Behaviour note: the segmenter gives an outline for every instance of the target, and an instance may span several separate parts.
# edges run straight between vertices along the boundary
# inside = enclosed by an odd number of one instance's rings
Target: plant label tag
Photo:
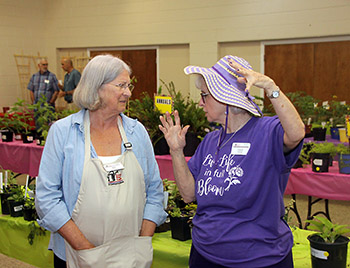
[[[47,78],[46,80],[45,78],[44,83],[49,84],[49,80]]]
[[[233,143],[231,149],[231,154],[236,155],[247,155],[248,152],[250,148],[251,144],[249,143]]]
[[[323,164],[323,160],[321,159],[314,159],[313,162],[314,165],[317,166],[322,166]]]
[[[316,249],[311,247],[311,255],[315,257],[316,258],[320,259],[327,260],[329,255],[329,252]]]
[[[16,206],[12,209],[14,209],[14,212],[18,212],[23,210],[23,205],[18,205],[20,206]]]

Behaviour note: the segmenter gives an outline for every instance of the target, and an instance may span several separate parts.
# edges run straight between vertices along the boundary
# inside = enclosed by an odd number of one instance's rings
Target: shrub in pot
[[[13,141],[14,129],[12,120],[8,112],[8,111],[1,117],[0,118],[0,124],[1,138],[3,142],[11,142]]]
[[[23,216],[24,195],[23,188],[23,187],[17,185],[11,188],[11,196],[7,198],[7,200],[10,212],[11,217],[18,217]]]
[[[6,215],[10,215],[10,210],[9,208],[7,199],[13,194],[12,192],[12,188],[17,186],[16,176],[15,176],[14,172],[13,172],[9,170],[1,170],[1,174],[4,175],[5,175],[7,182],[5,183],[0,191],[1,204],[2,214]]]
[[[315,143],[312,149],[310,150],[312,162],[312,171],[317,172],[328,172],[328,168],[330,164],[330,157],[334,157],[336,153],[336,148],[334,144],[329,142],[325,142],[321,143]]]
[[[35,199],[29,197],[25,199],[24,202],[23,212],[24,220],[28,221],[32,221],[36,219],[37,218],[36,214],[35,205]]]
[[[173,182],[169,182],[168,187],[169,197],[168,201],[168,205],[166,209],[167,212],[170,216],[170,222],[172,238],[177,240],[184,241],[191,239],[191,227],[192,219],[196,211],[197,205],[193,202],[186,204],[183,200],[179,192],[177,185]]]
[[[339,155],[339,159],[338,163],[339,167],[339,172],[343,174],[350,174],[350,147],[345,145],[341,143],[336,146],[337,151]]]
[[[346,268],[347,254],[347,249],[349,238],[342,235],[349,232],[350,230],[347,226],[343,225],[334,224],[329,220],[327,218],[315,216],[312,220],[305,221],[310,224],[309,229],[318,232],[307,237],[310,242],[311,252],[311,256],[312,268]]]

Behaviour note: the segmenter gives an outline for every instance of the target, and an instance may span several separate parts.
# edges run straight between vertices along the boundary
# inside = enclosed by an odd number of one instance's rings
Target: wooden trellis
[[[45,58],[47,57],[42,57],[38,52],[38,56],[31,55],[15,54],[14,55],[15,60],[17,68],[20,83],[21,93],[21,98],[27,101],[30,101],[30,95],[28,89],[27,91],[27,86],[31,77],[32,73],[36,71],[37,64],[37,60],[40,58]]]

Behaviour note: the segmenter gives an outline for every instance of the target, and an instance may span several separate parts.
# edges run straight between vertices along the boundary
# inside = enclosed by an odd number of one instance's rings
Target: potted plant
[[[29,105],[29,109],[34,111],[34,115],[37,135],[36,140],[37,138],[37,144],[40,145],[44,146],[48,131],[53,121],[57,120],[57,114],[55,111],[54,107],[52,107],[46,100],[46,96],[42,95],[39,100],[36,104]]]
[[[168,205],[166,210],[170,217],[170,222],[172,238],[177,240],[184,241],[191,239],[191,229],[190,225],[195,214],[197,206],[194,202],[186,204],[183,200],[180,194],[177,186],[174,182],[168,185],[169,193]]]
[[[337,100],[337,96],[335,95],[334,94],[332,99],[329,103],[330,109],[330,128],[332,140],[333,139],[339,140],[339,128],[344,127],[345,123],[345,115],[349,113],[350,107],[350,106],[343,102]]]
[[[310,152],[313,147],[314,147],[315,143],[310,141],[311,142],[304,143],[298,159],[296,163],[293,167],[294,168],[301,168],[305,165],[309,165],[311,160],[311,152]]]
[[[10,215],[10,211],[7,200],[12,194],[11,188],[14,187],[16,187],[17,183],[14,173],[15,172],[13,172],[9,170],[2,170],[1,173],[1,177],[4,173],[5,175],[5,181],[4,185],[2,185],[0,193],[1,202],[2,214],[6,215]]]
[[[7,200],[10,212],[11,217],[18,217],[23,216],[24,195],[23,187],[19,185],[14,185],[16,186],[11,187],[10,192],[11,195],[7,198]]]
[[[154,99],[147,93],[149,92],[144,92],[143,95],[142,100],[137,99],[129,101],[129,105],[127,113],[132,117],[137,119],[144,125],[147,130],[154,147],[155,147],[158,142],[162,137],[161,132],[158,127],[160,123],[159,118],[161,114],[159,110],[155,107],[154,103]],[[155,154],[161,154],[155,151]],[[169,150],[168,152],[164,154],[169,154]]]
[[[26,197],[28,198],[25,198],[24,203],[23,212],[24,220],[28,221],[32,221],[36,219],[37,215],[36,217],[35,203],[35,199],[30,197]]]
[[[339,158],[338,162],[339,168],[339,172],[345,174],[350,174],[350,147],[345,145],[341,143],[336,146],[336,148]]]
[[[319,102],[319,100],[309,95],[302,91],[298,91],[294,92],[290,92],[286,93],[287,96],[291,101],[297,110],[305,125],[306,138],[312,136],[311,130],[312,128],[312,122],[315,121],[316,117],[316,113],[315,104]]]
[[[33,117],[33,112],[29,110],[29,108],[25,105],[25,101],[23,100],[18,100],[11,109],[12,114],[12,118],[16,135],[15,136],[17,140],[23,139],[23,143],[32,143],[34,139],[34,136],[31,130],[34,126],[30,126],[30,122],[34,120]]]
[[[3,142],[11,142],[13,141],[14,129],[12,120],[8,112],[8,111],[1,117],[0,118],[0,122],[1,138]]]
[[[210,126],[208,121],[202,108],[197,105],[199,104],[188,97],[190,96],[184,97],[180,92],[176,92],[175,86],[172,81],[167,84],[162,80],[161,81],[165,87],[173,100],[174,106],[174,110],[178,110],[182,126],[190,125],[190,127],[186,135],[186,145],[184,149],[184,156],[192,156],[194,153],[200,142],[203,138],[210,130]],[[162,88],[160,88],[161,93]]]
[[[317,172],[328,172],[328,168],[330,164],[331,158],[329,157],[334,157],[336,153],[336,148],[334,144],[329,142],[325,142],[321,143],[315,143],[313,147],[311,148],[310,153],[312,153],[311,157],[312,161],[312,171]]]
[[[331,221],[326,218],[316,216],[311,220],[305,221],[310,224],[308,228],[317,232],[317,233],[308,236],[311,248],[311,254],[312,268],[346,268],[347,254],[347,246],[350,239],[342,235],[349,232],[350,230],[344,225],[333,224]]]

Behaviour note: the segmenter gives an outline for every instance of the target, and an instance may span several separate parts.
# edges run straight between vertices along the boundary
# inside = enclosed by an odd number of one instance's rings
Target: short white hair
[[[73,100],[75,104],[81,108],[84,108],[90,110],[96,110],[101,107],[101,101],[99,96],[99,92],[104,84],[106,84],[112,81],[125,70],[128,71],[129,75],[131,74],[131,68],[123,61],[117,57],[110,55],[100,55],[95,57],[88,63],[84,69],[79,83],[73,94]]]

